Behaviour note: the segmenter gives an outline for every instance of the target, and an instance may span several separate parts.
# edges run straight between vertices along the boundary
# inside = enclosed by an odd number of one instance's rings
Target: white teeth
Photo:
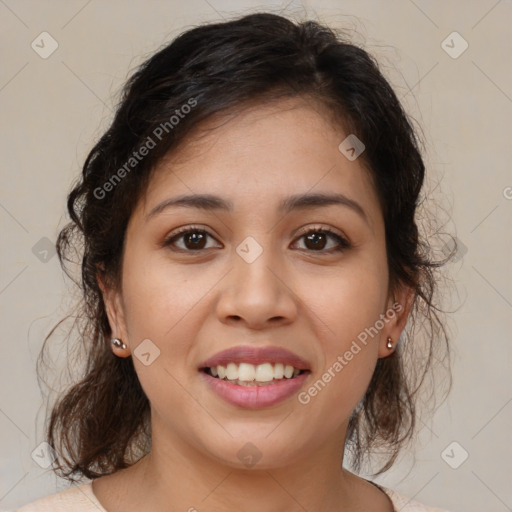
[[[234,363],[228,363],[227,367],[226,368],[226,378],[229,380],[237,380],[238,378],[238,366]]]
[[[272,365],[269,363],[265,363],[257,366],[256,368],[256,372],[254,380],[261,382],[268,382],[274,380],[274,371]],[[239,379],[242,380],[242,378]]]
[[[241,381],[254,381],[256,372],[254,365],[245,363],[240,363],[239,367],[238,368],[238,374],[237,378]]]
[[[284,376],[287,378],[291,378],[293,375],[293,370],[294,370],[293,366],[287,365],[286,365],[284,369]]]
[[[254,365],[247,363],[241,363],[238,365],[235,363],[228,363],[227,366],[219,365],[209,368],[212,376],[231,381],[234,381],[241,385],[255,385],[252,383],[267,383],[276,380],[280,380],[284,378],[290,379],[299,375],[301,370],[289,365],[265,363],[258,365]]]

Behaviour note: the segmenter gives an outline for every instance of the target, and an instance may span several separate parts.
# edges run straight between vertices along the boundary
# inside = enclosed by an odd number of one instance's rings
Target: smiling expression
[[[196,141],[190,141],[159,163],[143,198],[136,206],[127,228],[122,271],[122,288],[105,293],[112,334],[122,339],[132,354],[142,340],[151,340],[161,353],[148,367],[133,356],[135,368],[152,408],[153,443],[180,442],[229,465],[241,466],[237,451],[246,442],[253,442],[263,455],[262,463],[268,467],[288,463],[326,446],[342,446],[349,416],[366,390],[378,358],[387,355],[386,336],[397,339],[404,324],[391,321],[305,406],[296,397],[348,350],[361,331],[373,325],[391,305],[383,215],[372,181],[360,158],[350,162],[337,148],[348,134],[301,100],[289,100],[245,111]],[[243,361],[255,369],[269,362],[274,372],[279,361],[286,367],[285,355],[254,350],[276,347],[290,352],[306,363],[307,370],[297,377],[299,384],[283,377],[269,386],[268,365],[259,373],[266,385],[251,387],[222,382],[204,364],[223,350],[238,349],[232,356],[237,370]],[[291,388],[276,400],[254,402],[255,397],[278,393],[278,386]],[[218,386],[228,387],[239,400],[229,400]],[[253,371],[248,365],[243,371],[246,378]]]

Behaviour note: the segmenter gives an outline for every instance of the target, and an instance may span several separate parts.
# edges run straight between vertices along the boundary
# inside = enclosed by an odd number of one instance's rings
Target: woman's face
[[[196,142],[187,144],[160,164],[143,199],[137,206],[127,228],[122,277],[122,291],[106,294],[112,334],[122,339],[132,356],[140,382],[151,403],[153,446],[191,450],[233,467],[247,467],[251,455],[260,468],[282,466],[323,450],[342,452],[348,419],[369,384],[377,359],[391,354],[385,343],[389,335],[396,342],[406,320],[396,307],[403,297],[388,298],[388,274],[383,217],[374,188],[360,158],[351,161],[337,148],[349,134],[335,127],[303,101],[289,100],[243,112]],[[212,363],[214,372],[223,372],[213,363],[222,362],[231,380],[259,378],[263,385],[247,386],[221,381],[204,371],[205,362],[227,349],[239,349]],[[215,201],[170,205],[178,196],[213,195]],[[306,371],[294,378],[274,380],[287,363]],[[315,200],[305,201],[311,195],[338,196],[339,202]],[[287,350],[301,360],[294,361],[270,348]],[[170,240],[182,228],[193,232]]]

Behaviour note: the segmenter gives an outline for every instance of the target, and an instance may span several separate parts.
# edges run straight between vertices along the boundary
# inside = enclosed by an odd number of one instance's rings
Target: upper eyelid
[[[295,234],[295,236],[301,236],[311,231],[322,231],[322,230],[331,232],[330,234],[339,236],[347,240],[348,238],[343,231],[329,226],[325,226],[320,224],[314,224],[312,225],[308,225],[304,227],[299,228]]]
[[[329,231],[348,240],[348,236],[344,232],[339,229],[317,223],[312,225],[307,225],[298,229],[293,236],[300,236],[311,231],[317,230],[320,231],[324,230]],[[211,233],[209,228],[205,226],[199,225],[186,225],[175,229],[178,230],[174,233],[170,234],[165,237],[167,240],[177,236],[186,234],[191,231],[203,231],[216,239],[217,235]]]

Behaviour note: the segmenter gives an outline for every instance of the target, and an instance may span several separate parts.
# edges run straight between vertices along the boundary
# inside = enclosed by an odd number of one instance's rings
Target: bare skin
[[[342,468],[348,418],[367,388],[378,359],[393,352],[385,345],[388,336],[397,341],[409,315],[412,292],[404,287],[391,297],[385,245],[384,222],[374,187],[360,159],[349,161],[337,148],[348,134],[328,120],[326,113],[297,98],[245,111],[195,142],[191,141],[160,164],[142,201],[137,205],[127,230],[121,290],[109,289],[101,282],[113,336],[122,339],[128,349],[113,349],[118,357],[130,357],[142,340],[149,339],[160,351],[159,357],[147,367],[134,355],[135,370],[151,404],[152,452],[132,467],[93,481],[93,492],[108,511],[261,511],[392,512],[391,500],[375,486]],[[198,370],[200,363],[223,349],[241,345],[285,347],[309,362],[311,371],[301,391],[307,390],[345,352],[364,329],[374,325],[396,303],[403,306],[324,388],[305,405],[295,395],[273,406],[252,410],[226,403],[205,384]],[[310,193],[341,193],[360,204],[365,216],[350,207],[337,204],[280,213],[276,206],[286,196]],[[166,199],[191,193],[209,193],[233,202],[233,212],[174,206],[148,218],[148,213]],[[183,226],[193,226],[208,233],[203,248],[194,251],[187,234],[174,241],[175,250],[162,243]],[[307,231],[328,228],[349,240],[351,247],[336,252],[337,240],[327,235],[323,246],[307,243]],[[235,250],[250,235],[264,250],[256,260],[248,264]],[[255,466],[248,468],[236,453],[250,441],[262,456]]]

